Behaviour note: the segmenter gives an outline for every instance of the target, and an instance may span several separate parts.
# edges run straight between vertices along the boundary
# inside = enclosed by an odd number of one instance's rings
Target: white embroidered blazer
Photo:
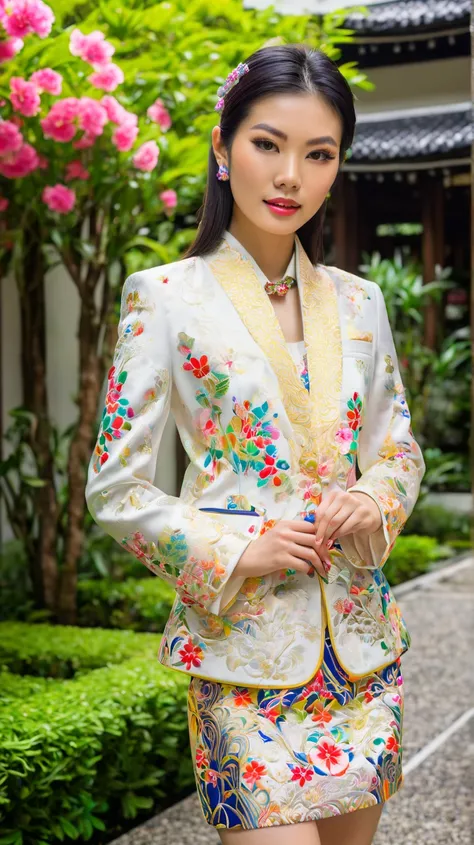
[[[294,258],[303,319],[309,387],[302,382],[263,284],[268,281],[254,260],[234,236],[227,232],[214,253],[135,273],[126,280],[123,290],[119,332],[98,439],[89,467],[86,493],[87,505],[96,522],[156,574],[174,586],[177,595],[162,638],[158,659],[165,665],[198,677],[244,686],[286,688],[307,682],[321,665],[326,625],[339,661],[353,681],[389,664],[410,647],[410,635],[381,568],[415,503],[424,471],[424,459],[414,438],[383,296],[377,285],[334,267],[312,265],[296,236]],[[333,548],[327,581],[288,569],[263,577],[243,578],[232,574],[245,548],[279,520],[303,518],[314,512],[331,489],[363,491],[376,500],[384,525],[374,535],[355,534],[341,538]],[[164,494],[154,483],[158,449],[170,409],[190,460],[179,497]]]

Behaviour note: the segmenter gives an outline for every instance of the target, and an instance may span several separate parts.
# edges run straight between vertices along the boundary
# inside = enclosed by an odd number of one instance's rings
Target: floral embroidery
[[[265,775],[267,771],[265,765],[254,760],[246,765],[245,770],[243,774],[243,778],[251,789],[256,785],[261,777]]]
[[[203,382],[196,394],[196,399],[201,407],[194,415],[195,427],[204,437],[208,450],[203,466],[210,475],[210,481],[214,480],[221,460],[225,457],[237,474],[255,471],[258,477],[257,486],[262,487],[270,483],[275,487],[281,487],[286,493],[292,493],[292,487],[288,473],[290,466],[288,461],[280,458],[274,442],[280,438],[280,431],[275,422],[279,415],[271,413],[269,401],[255,407],[248,399],[241,403],[233,396],[233,415],[224,432],[221,421],[222,408],[220,401],[229,389],[229,376],[212,368],[207,355],[193,356],[194,339],[180,332],[178,349],[186,359],[182,368]]]
[[[134,290],[129,292],[126,298],[125,306],[128,313],[135,311],[153,311],[153,306],[148,303],[146,299],[141,296],[138,290]]]
[[[311,781],[314,776],[314,771],[310,768],[304,768],[299,766],[295,766],[292,764],[288,764],[289,768],[292,773],[291,781],[298,781],[301,787],[305,786],[307,781]]]
[[[185,666],[186,670],[188,671],[193,667],[198,667],[201,665],[203,654],[202,644],[197,645],[193,643],[191,636],[189,636],[186,642],[178,652],[182,662]]]
[[[135,413],[128,400],[120,394],[127,379],[127,371],[121,371],[116,378],[116,369],[114,365],[110,369],[108,375],[108,389],[105,401],[105,406],[101,423],[101,428],[94,453],[95,457],[93,465],[94,470],[97,474],[103,465],[109,458],[108,443],[121,438],[123,432],[131,429],[130,419],[134,417]]]
[[[137,416],[137,412],[132,408],[128,399],[121,394],[128,377],[128,372],[123,369],[117,373],[117,367],[113,364],[108,373],[108,389],[98,438],[93,457],[93,466],[94,472],[99,473],[102,466],[109,459],[109,445],[115,440],[120,440],[124,433],[131,430],[130,420]],[[168,387],[169,378],[167,370],[161,370],[156,374],[154,386],[145,391],[142,403],[138,413],[143,414],[156,402]],[[119,456],[122,466],[126,465],[130,452],[129,447],[124,447]]]

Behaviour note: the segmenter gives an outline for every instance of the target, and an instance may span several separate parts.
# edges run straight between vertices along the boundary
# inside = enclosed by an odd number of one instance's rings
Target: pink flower
[[[62,77],[60,74],[49,68],[45,68],[34,72],[30,78],[30,81],[34,83],[40,93],[45,92],[54,95],[60,95],[62,88]]]
[[[108,121],[107,113],[105,109],[98,101],[88,97],[82,97],[79,101],[78,113],[79,121],[79,127],[85,131],[90,136],[97,136],[102,134],[104,127]]]
[[[71,33],[69,49],[72,55],[77,56],[92,65],[106,65],[115,51],[113,45],[106,41],[103,33],[99,31],[94,31],[87,35],[83,35],[78,28]]]
[[[79,150],[87,149],[91,147],[95,144],[97,136],[95,135],[89,135],[88,133],[84,133],[82,137],[73,143],[73,148]]]
[[[70,181],[75,179],[84,180],[88,180],[90,177],[90,172],[85,168],[80,160],[73,160],[67,165],[66,172],[66,181]]]
[[[0,121],[0,156],[3,156],[11,152],[14,152],[22,146],[23,142],[23,138],[17,126],[12,121],[6,120]]]
[[[95,72],[88,77],[88,81],[95,87],[110,92],[114,91],[118,86],[120,84],[124,82],[124,74],[121,68],[117,65],[113,63],[106,65],[94,65]]]
[[[39,158],[37,152],[30,144],[24,143],[19,149],[7,155],[0,160],[0,174],[8,178],[22,178],[37,169],[39,165]]]
[[[353,438],[353,434],[352,430],[348,427],[342,427],[337,431],[335,435],[335,439],[339,446],[339,450],[341,454],[346,454],[349,452],[350,448]]]
[[[147,114],[153,121],[159,125],[162,131],[166,131],[171,127],[172,123],[171,117],[162,100],[158,98],[153,105],[148,108]]]
[[[118,124],[124,123],[128,119],[132,120],[132,116],[137,122],[138,118],[136,116],[126,110],[118,101],[114,96],[104,95],[101,100],[101,105],[105,108],[109,121]]]
[[[169,189],[160,193],[160,198],[164,205],[166,210],[170,210],[174,209],[177,205],[177,195],[175,191],[171,189]]]
[[[3,213],[7,209],[9,204],[9,200],[5,198],[1,197],[0,198],[0,213]]]
[[[75,121],[79,113],[79,102],[76,98],[68,97],[53,104],[52,108],[46,117],[40,121],[44,134],[45,138],[51,138],[56,141],[63,143],[71,141],[75,134],[77,129]]]
[[[44,38],[50,33],[55,17],[50,7],[40,0],[15,0],[9,7],[3,19],[3,24],[8,35],[17,38],[22,38],[27,35],[34,32],[40,37]]]
[[[10,80],[10,86],[11,94],[10,98],[14,109],[25,116],[30,117],[36,115],[40,109],[41,101],[35,84],[20,77],[12,77]]]
[[[142,144],[133,157],[133,162],[136,168],[141,170],[150,172],[156,167],[160,151],[155,141],[149,141]]]
[[[44,189],[42,195],[42,199],[51,211],[55,211],[62,214],[66,214],[71,211],[74,206],[76,200],[76,196],[74,191],[61,184],[58,184],[54,186],[49,186]]]
[[[47,158],[39,154],[38,159],[38,168],[43,170],[48,168],[49,164],[49,162]]]
[[[23,48],[24,44],[23,40],[19,38],[10,38],[4,41],[0,41],[0,64],[5,62],[9,60],[15,56]]]
[[[131,122],[126,122],[116,128],[112,136],[112,142],[120,152],[125,152],[130,150],[133,146],[137,137],[139,130],[137,126]]]

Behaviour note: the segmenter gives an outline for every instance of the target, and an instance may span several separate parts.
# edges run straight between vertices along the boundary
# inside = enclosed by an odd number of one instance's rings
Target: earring
[[[224,164],[220,164],[216,176],[219,181],[228,181],[229,179],[229,171],[228,167]]]

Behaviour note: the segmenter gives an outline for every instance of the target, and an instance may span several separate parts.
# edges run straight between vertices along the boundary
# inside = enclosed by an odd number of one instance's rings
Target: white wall
[[[355,88],[356,110],[358,114],[406,108],[413,108],[470,101],[471,97],[470,84],[470,57],[458,57],[451,59],[440,60],[416,64],[399,65],[391,67],[367,68],[365,72],[370,80],[376,87],[373,93]]]

